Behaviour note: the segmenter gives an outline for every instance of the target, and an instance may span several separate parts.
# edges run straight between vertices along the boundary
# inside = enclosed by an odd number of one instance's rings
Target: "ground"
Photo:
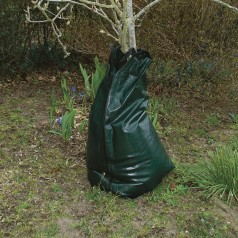
[[[27,81],[0,85],[0,216],[0,237],[52,237],[67,238],[100,237],[139,238],[150,237],[238,237],[237,218],[238,207],[236,202],[230,207],[223,201],[218,198],[204,199],[201,195],[200,191],[187,181],[180,172],[185,170],[187,164],[196,164],[199,160],[208,158],[208,151],[213,150],[217,145],[226,143],[237,135],[238,129],[237,122],[228,115],[238,115],[238,84],[234,81],[230,80],[217,85],[192,88],[188,85],[180,88],[166,89],[152,83],[149,88],[150,96],[160,101],[158,109],[159,121],[156,127],[169,154],[178,168],[170,173],[156,189],[133,200],[120,198],[91,187],[87,179],[85,160],[86,138],[86,130],[68,143],[63,141],[59,136],[49,133],[49,113],[51,89],[55,87],[57,96],[60,96],[60,85],[58,79],[48,74],[33,74]],[[77,80],[78,87],[82,87],[82,83]]]

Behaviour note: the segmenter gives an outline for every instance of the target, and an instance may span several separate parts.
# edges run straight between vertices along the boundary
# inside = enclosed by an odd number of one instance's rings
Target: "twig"
[[[134,21],[136,21],[139,17],[140,19],[140,16],[144,14],[152,7],[158,3],[162,1],[163,0],[154,0],[154,1],[150,3],[147,5],[133,17]]]
[[[210,0],[212,1],[219,4],[224,6],[236,12],[237,14],[238,12],[238,8],[236,7],[234,7],[220,0]]]
[[[80,5],[80,3],[84,3],[88,5],[100,7],[110,9],[115,7],[111,4],[103,4],[98,2],[85,0],[74,1],[72,0],[48,0],[48,2],[54,2],[69,3],[76,5]]]

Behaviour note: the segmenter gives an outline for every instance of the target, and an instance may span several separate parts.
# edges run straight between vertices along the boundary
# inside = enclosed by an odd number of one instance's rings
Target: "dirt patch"
[[[210,132],[209,134],[218,141],[224,143],[228,142],[236,133],[234,130],[230,130],[224,129],[225,130],[219,129],[221,130],[215,130]]]
[[[78,228],[77,227],[77,222],[79,222],[72,219],[66,218],[61,218],[57,221],[58,229],[58,233],[57,237],[62,238],[85,238],[88,236],[85,236],[83,232]]]

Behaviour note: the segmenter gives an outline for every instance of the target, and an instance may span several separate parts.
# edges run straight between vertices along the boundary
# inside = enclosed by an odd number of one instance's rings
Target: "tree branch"
[[[51,22],[52,28],[56,36],[58,41],[62,48],[65,54],[64,58],[68,57],[70,54],[67,50],[67,49],[66,45],[64,45],[60,38],[61,38],[62,34],[62,33],[57,26],[54,21]]]
[[[46,12],[48,7],[48,5],[46,5],[43,7],[41,6],[42,0],[37,2],[31,1],[35,4],[34,8],[38,8],[46,18],[46,20],[36,20],[34,21],[30,19],[30,7],[27,8],[27,11],[26,18],[28,22],[37,23],[50,22],[54,33],[56,36],[59,43],[62,47],[66,57],[70,54],[67,50],[65,45],[63,43],[60,38],[62,37],[62,33],[55,22],[56,20],[60,18],[63,19],[67,19],[59,16],[72,4],[68,3],[63,7],[55,14],[52,15],[55,17],[51,18],[50,18]],[[48,11],[51,15],[52,13]]]
[[[64,20],[68,20],[67,24],[69,25],[72,14],[72,10],[68,13],[67,9],[71,6],[71,10],[74,5],[78,6],[82,6],[87,9],[93,12],[103,18],[108,22],[109,22],[112,28],[115,32],[118,37],[119,35],[119,41],[122,47],[122,51],[126,52],[129,46],[136,47],[135,40],[135,21],[140,20],[142,16],[155,5],[161,2],[163,0],[153,0],[141,9],[137,10],[137,14],[134,14],[133,9],[133,0],[32,0],[33,5],[33,9],[39,9],[42,13],[46,20],[31,20],[31,14],[29,6],[26,11],[26,16],[27,22],[38,23],[50,22],[52,26],[54,32],[59,42],[63,48],[66,55],[70,54],[66,51],[66,45],[65,47],[60,38],[61,38],[62,34],[61,30],[57,27],[56,20],[59,19]],[[227,8],[238,13],[238,8],[230,5],[222,0],[209,0]],[[53,10],[49,9],[48,8],[51,2],[53,6],[57,4],[57,10]],[[100,31],[117,40],[118,39],[112,35],[107,31]],[[112,10],[112,15],[107,11]]]
[[[120,18],[122,16],[123,12],[121,9],[121,6],[119,0],[117,4],[114,0],[110,0],[111,4],[113,7],[113,9],[118,15]]]
[[[41,0],[39,1],[32,1],[33,4],[35,4],[34,8],[38,8],[43,14],[46,18],[48,20],[42,21],[32,21],[30,18],[30,14],[29,7],[27,13],[28,13],[26,17],[28,22],[37,23],[48,22],[55,21],[57,18],[60,19],[68,20],[68,18],[64,18],[60,16],[62,12],[66,10],[71,4],[76,4],[84,7],[100,16],[108,21],[113,29],[116,33],[117,35],[119,34],[116,25],[105,12],[103,9],[106,5],[106,9],[107,8],[112,5],[108,5],[98,3],[98,2],[83,0],[76,1],[68,0],[48,0],[48,4],[50,2],[61,2],[68,3],[63,7],[61,8],[57,14],[55,14],[47,10],[48,5],[43,7],[41,5],[43,1]],[[52,19],[48,16],[46,12],[48,12],[55,17]],[[118,13],[120,13],[120,9],[117,7]],[[116,5],[117,4],[113,5],[113,7],[115,7]]]
[[[237,14],[238,12],[238,8],[236,7],[234,7],[220,0],[210,0],[212,1],[219,4],[224,6],[236,12]]]
[[[110,9],[114,8],[114,7],[111,3],[110,5],[108,4],[103,4],[98,2],[85,0],[74,1],[72,0],[47,0],[47,2],[55,2],[60,3],[58,2],[63,3],[70,3],[76,5],[80,5],[80,3],[84,3],[88,5],[100,7]]]
[[[103,18],[107,20],[111,25],[112,29],[116,32],[117,35],[119,35],[119,33],[116,27],[116,23],[113,22],[110,18],[101,7],[100,9],[96,10],[98,9],[93,10],[93,11]]]
[[[31,18],[30,7],[27,7],[26,14],[26,18],[27,22],[36,23],[41,23],[50,22],[54,33],[59,43],[62,47],[64,51],[66,58],[69,54],[69,52],[67,52],[66,47],[61,40],[62,34],[61,30],[60,30],[55,22],[57,19],[68,20],[71,18],[69,17],[64,17],[63,14],[68,8],[74,4],[82,6],[87,9],[93,12],[103,18],[109,22],[112,28],[116,33],[117,36],[119,36],[119,30],[118,25],[121,21],[115,22],[109,17],[109,16],[103,9],[107,8],[108,10],[108,6],[113,6],[109,5],[101,4],[97,2],[85,0],[74,1],[70,0],[48,0],[45,4],[45,1],[41,0],[35,1],[31,1],[34,5],[34,9],[38,9],[43,15],[47,19],[43,20],[31,20]],[[57,13],[54,13],[48,10],[48,7],[50,2],[62,3],[62,1],[65,5],[58,9],[58,6],[57,9]],[[107,31],[105,33],[109,36],[118,41],[119,39],[111,34]],[[114,7],[112,9],[114,12],[115,10],[116,3],[112,0],[111,0],[113,4]],[[118,6],[117,12],[120,13],[120,10]]]
[[[158,3],[162,1],[163,0],[155,0],[153,1],[147,5],[133,17],[134,22],[135,21],[139,18],[140,18],[140,16],[147,12],[149,9]]]

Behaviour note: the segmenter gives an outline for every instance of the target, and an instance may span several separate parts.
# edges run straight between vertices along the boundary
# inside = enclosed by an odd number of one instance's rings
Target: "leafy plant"
[[[63,99],[65,106],[68,111],[72,111],[74,108],[75,101],[76,95],[76,91],[77,91],[75,86],[72,86],[71,89],[68,88],[66,79],[64,77],[61,82],[61,87],[63,95]]]
[[[69,140],[72,135],[72,129],[73,129],[75,125],[74,126],[76,112],[75,105],[76,99],[80,102],[82,102],[81,107],[87,111],[86,104],[85,95],[84,97],[84,92],[77,92],[77,90],[76,86],[72,86],[70,89],[67,85],[66,77],[61,80],[61,88],[63,96],[63,106],[64,111],[66,108],[66,111],[63,116],[58,117],[55,121],[54,116],[56,112],[55,93],[54,89],[53,88],[51,96],[50,117],[50,129],[51,127],[50,133],[56,134],[61,136],[65,141],[69,141]],[[81,134],[86,125],[87,120],[83,119],[79,125],[79,131]]]
[[[71,112],[74,108],[75,97],[74,99],[74,97],[70,97],[70,98],[67,104],[66,105],[66,109]]]
[[[99,86],[104,77],[106,73],[106,67],[105,65],[100,63],[97,57],[95,57],[95,68],[96,66],[95,72],[90,75],[89,75],[84,67],[80,64],[80,69],[84,79],[85,91],[86,95],[92,100],[94,100]]]
[[[156,130],[160,129],[159,128],[158,116],[159,106],[160,102],[158,98],[152,97],[149,102],[148,112],[151,122]]]
[[[79,133],[82,133],[85,128],[86,124],[87,126],[87,122],[88,121],[84,120],[80,123],[79,129]]]
[[[65,113],[62,119],[62,134],[63,140],[64,138],[67,142],[68,141],[72,134],[72,129],[74,126],[74,120],[76,112],[76,110],[71,110],[73,111],[67,112]]]
[[[67,82],[65,78],[64,77],[61,81],[61,87],[63,95],[63,99],[66,104],[67,105],[70,100],[70,94],[69,90],[67,86]]]
[[[149,101],[149,104],[147,112],[148,112],[150,119],[152,123],[156,130],[159,130],[160,126],[159,121],[159,116],[162,115],[164,119],[165,118],[168,118],[172,112],[174,116],[176,113],[175,108],[176,110],[176,100],[173,98],[162,97],[162,98],[151,97]]]
[[[76,113],[76,111],[74,108],[75,103],[75,99],[77,95],[76,92],[76,88],[75,86],[71,87],[71,90],[68,88],[66,78],[61,79],[61,88],[63,95],[63,101],[67,110],[63,116],[58,118],[56,121],[57,123],[60,127],[60,129],[55,129],[53,128],[54,124],[54,115],[56,112],[55,106],[56,108],[55,99],[55,92],[53,88],[51,96],[50,117],[50,121],[51,133],[60,135],[65,141],[69,141],[69,140],[72,135],[72,129],[74,126],[74,121]],[[81,127],[80,131],[84,130],[84,123]]]
[[[55,97],[55,92],[53,87],[50,100],[50,126],[52,129],[54,122],[54,115],[56,110]]]
[[[97,57],[95,57],[95,64],[96,68],[95,73],[92,74],[92,81],[93,97],[95,98],[98,88],[106,73],[106,68],[105,64],[100,64],[100,63]]]
[[[210,160],[202,162],[199,164],[195,174],[195,178],[198,184],[198,187],[204,190],[204,195],[208,198],[214,195],[218,195],[222,198],[226,198],[227,202],[230,204],[234,199],[238,201],[238,149],[232,146],[228,145],[229,146],[224,146],[217,148],[215,152],[210,153]]]
[[[91,91],[90,80],[89,82],[90,76],[91,75],[88,75],[86,70],[80,63],[80,69],[84,79],[85,92],[88,97],[90,98],[92,93]]]
[[[72,135],[72,129],[74,126],[74,119],[76,114],[76,110],[69,111],[67,111],[62,118],[61,123],[61,130],[52,130],[50,131],[51,133],[60,135],[65,141],[69,141],[69,140]]]

